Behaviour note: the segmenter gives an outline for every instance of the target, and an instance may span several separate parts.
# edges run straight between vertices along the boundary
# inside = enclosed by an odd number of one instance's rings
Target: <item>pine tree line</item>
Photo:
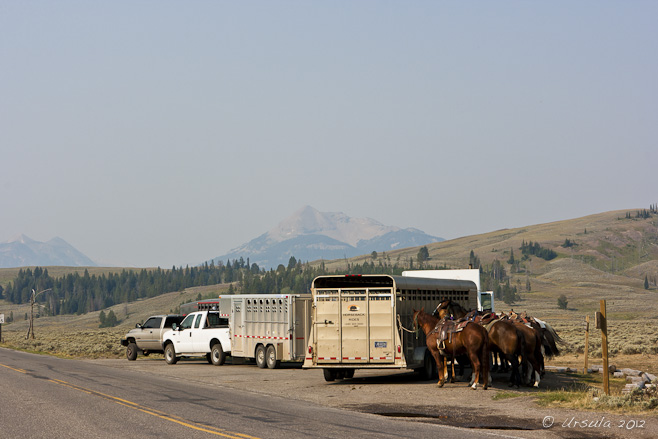
[[[131,271],[123,270],[119,273],[92,275],[86,269],[82,275],[75,273],[55,278],[49,275],[47,268],[21,269],[13,282],[9,283],[4,293],[6,299],[15,304],[28,303],[32,289],[36,291],[52,289],[36,299],[42,304],[47,315],[80,314],[101,310],[117,304],[130,302],[192,287],[213,285],[225,283],[231,284],[229,291],[247,294],[276,294],[280,293],[297,294],[309,292],[312,280],[319,275],[330,274],[323,263],[315,267],[291,257],[287,266],[281,264],[275,269],[266,271],[242,258],[223,264],[207,263],[201,266],[180,268]],[[341,274],[383,274],[400,275],[404,269],[438,269],[421,263],[414,264],[413,258],[399,259],[393,263],[387,258],[382,258],[378,261],[367,261],[362,264],[347,263],[347,269],[340,269]],[[109,319],[111,324],[111,316],[104,316]]]

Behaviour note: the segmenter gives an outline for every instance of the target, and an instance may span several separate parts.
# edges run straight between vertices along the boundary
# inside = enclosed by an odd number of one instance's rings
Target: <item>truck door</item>
[[[175,345],[175,349],[177,353],[188,353],[192,351],[192,342],[191,338],[192,332],[192,327],[196,317],[201,314],[189,314],[181,323],[178,330],[174,332],[172,339]]]
[[[208,326],[207,315],[203,313],[197,315],[194,321],[192,328],[189,329],[189,336],[191,339],[190,348],[190,352],[206,352],[210,350],[209,346],[210,345],[206,346],[206,338],[203,333],[203,328]]]
[[[142,341],[137,344],[142,350],[161,350],[160,332],[160,328],[162,321],[162,317],[151,317],[142,325],[139,337]]]
[[[314,323],[315,327],[317,352],[317,363],[338,363],[341,357],[340,350],[340,313],[339,290],[317,290],[315,296],[315,319]]]

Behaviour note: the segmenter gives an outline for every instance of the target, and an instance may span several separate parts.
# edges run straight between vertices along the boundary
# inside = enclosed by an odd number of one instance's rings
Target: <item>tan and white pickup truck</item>
[[[174,324],[180,324],[184,317],[179,315],[157,315],[149,317],[143,324],[137,324],[135,329],[130,330],[121,341],[121,344],[126,347],[126,355],[129,360],[134,361],[137,357],[139,350],[146,356],[150,353],[154,352],[163,353],[162,339],[164,333],[172,328]]]
[[[229,332],[229,319],[221,315],[219,311],[211,311],[207,310],[189,313],[182,322],[163,334],[162,349],[165,355],[165,359],[168,364],[175,364],[180,357],[186,357],[205,356],[208,362],[214,365],[222,365],[231,351],[231,342]]]

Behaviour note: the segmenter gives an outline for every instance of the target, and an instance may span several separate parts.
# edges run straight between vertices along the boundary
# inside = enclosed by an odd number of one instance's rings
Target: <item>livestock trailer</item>
[[[232,350],[231,357],[253,359],[260,368],[277,368],[281,362],[304,362],[305,350],[308,343],[308,334],[311,318],[311,294],[249,294],[247,295],[219,295],[219,313],[229,318],[229,324]]]
[[[420,371],[425,378],[431,377],[435,369],[434,361],[426,348],[424,332],[414,330],[413,311],[423,309],[430,314],[443,299],[454,299],[467,309],[477,309],[477,287],[473,281],[385,275],[331,275],[316,277],[311,284],[312,306],[312,321],[303,369],[319,368],[324,370],[324,376],[327,381],[353,376],[355,369],[414,369]]]

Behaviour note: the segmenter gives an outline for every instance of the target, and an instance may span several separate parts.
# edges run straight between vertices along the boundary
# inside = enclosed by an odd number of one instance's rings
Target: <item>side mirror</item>
[[[175,330],[179,330],[178,324],[177,323],[173,323],[172,325],[172,329]]]
[[[141,329],[142,327],[143,326],[139,323],[138,323],[134,326],[137,328]]]

